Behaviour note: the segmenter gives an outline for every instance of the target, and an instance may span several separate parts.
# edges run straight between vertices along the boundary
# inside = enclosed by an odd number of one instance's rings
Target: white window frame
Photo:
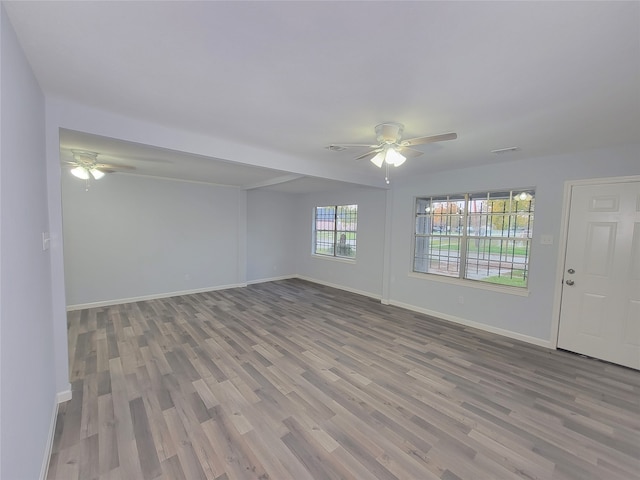
[[[324,258],[350,262],[355,262],[357,253],[357,228],[358,204],[344,204],[336,205],[324,205],[313,207],[312,247],[312,255]],[[331,241],[324,242],[324,246],[332,246],[332,253],[318,251],[318,210],[323,208],[334,209],[333,221],[333,229],[323,229],[319,231],[331,232],[333,237]],[[355,206],[355,220],[342,225],[340,229],[339,208],[351,208]],[[346,235],[353,231],[353,240],[348,239]],[[352,225],[355,225],[355,229],[351,229]],[[350,253],[354,254],[345,254],[345,251]]]
[[[507,291],[519,295],[528,295],[533,229],[535,198],[535,187],[516,188],[457,194],[415,196],[413,205],[414,219],[413,225],[410,276],[500,291]],[[522,204],[528,209],[515,211],[516,204],[509,204],[508,210],[503,213],[498,212],[480,211],[469,212],[472,200],[479,202],[485,195],[488,200],[499,200],[507,197],[509,202],[530,202]],[[508,226],[506,236],[504,228],[499,234],[493,235],[493,219],[501,217],[526,218],[526,225],[524,229],[516,223]],[[420,213],[420,201],[429,208],[436,203],[445,204],[457,211],[447,211]],[[502,273],[506,271],[505,266],[511,264],[511,279],[522,271],[524,284],[519,284],[518,280],[507,281],[512,284],[494,283],[485,279],[494,277],[494,282],[499,282],[510,276]],[[443,256],[439,247],[436,256],[431,243],[433,239],[446,240],[447,246],[455,243],[454,248],[445,250]],[[497,246],[510,245],[512,252],[500,252],[499,259],[492,259],[493,247]],[[466,250],[473,240],[478,249],[482,248],[475,257],[468,256]],[[521,254],[515,254],[523,247],[515,248],[521,244],[525,247],[524,262]],[[498,275],[489,275],[493,268],[498,268]],[[455,263],[456,268],[448,269],[450,263]],[[521,193],[529,198],[516,198]],[[433,224],[437,216],[439,220],[438,226]],[[437,267],[430,268],[436,258]],[[424,242],[420,253],[419,241]],[[477,207],[479,203],[474,203],[472,207]],[[445,262],[445,267],[441,262],[443,258]],[[425,225],[419,222],[424,219]],[[474,231],[474,225],[478,231]]]

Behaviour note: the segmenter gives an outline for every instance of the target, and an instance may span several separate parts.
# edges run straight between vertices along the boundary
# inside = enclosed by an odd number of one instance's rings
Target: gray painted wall
[[[214,186],[114,174],[93,182],[87,192],[84,183],[63,171],[62,182],[65,278],[68,305],[72,307],[91,304],[112,303],[138,298],[168,295],[173,293],[211,289],[299,274],[313,279],[377,297],[381,296],[384,231],[385,191],[365,188],[311,195],[301,195],[255,190],[247,192]],[[332,203],[358,203],[358,255],[355,264],[311,256],[311,233],[313,206]],[[246,254],[246,277],[237,269]],[[246,217],[242,215],[244,200],[246,194]],[[247,251],[242,252],[243,240]]]
[[[0,130],[0,377],[0,477],[6,480],[31,480],[39,478],[46,449],[56,398],[54,345],[52,339],[53,328],[51,310],[51,274],[49,252],[42,249],[42,232],[48,231],[47,184],[45,157],[45,103],[44,98],[18,43],[3,7],[0,5],[0,55],[2,116]]]
[[[378,298],[382,296],[383,265],[385,225],[386,191],[381,189],[353,188],[348,189],[302,195],[295,199],[296,209],[295,225],[297,254],[297,274],[327,284],[339,286],[346,289]],[[321,256],[312,255],[312,232],[314,207],[329,205],[346,205],[349,204],[358,204],[357,251],[356,262],[349,262]]]
[[[142,297],[233,286],[241,282],[238,273],[240,235],[239,230],[241,197],[245,193],[232,188],[119,174],[111,174],[98,181],[92,181],[89,190],[85,190],[85,182],[74,177],[65,169],[62,176],[62,184],[65,278],[68,306],[107,302],[114,303]]]
[[[247,281],[251,282],[294,275],[297,273],[296,264],[297,239],[295,235],[295,218],[296,204],[295,197],[290,194],[270,191],[250,190],[247,194]]]

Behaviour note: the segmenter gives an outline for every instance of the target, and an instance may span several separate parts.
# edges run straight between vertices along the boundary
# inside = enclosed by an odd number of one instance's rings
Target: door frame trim
[[[556,270],[553,307],[552,312],[552,319],[550,337],[550,347],[556,350],[558,341],[560,320],[563,281],[568,237],[569,221],[572,187],[577,186],[607,184],[635,182],[640,181],[640,175],[630,175],[632,176],[610,177],[604,177],[576,180],[568,180],[564,182],[563,204],[562,209],[561,225],[559,237],[559,252]]]

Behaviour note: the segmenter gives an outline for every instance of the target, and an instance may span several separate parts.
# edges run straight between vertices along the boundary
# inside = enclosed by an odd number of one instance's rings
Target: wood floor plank
[[[203,424],[204,431],[208,439],[210,445],[215,446],[221,461],[221,468],[222,472],[214,476],[214,478],[226,473],[232,478],[242,479],[254,478],[266,474],[263,466],[254,452],[249,449],[230,419],[231,415],[225,412],[219,406],[213,408],[216,413],[214,417]]]
[[[136,444],[142,470],[145,480],[150,480],[155,478],[161,474],[160,462],[158,458],[156,446],[152,435],[147,412],[142,397],[137,397],[129,402],[131,416]]]
[[[243,441],[256,457],[267,472],[263,479],[302,480],[306,477],[296,477],[285,466],[288,462],[288,457],[282,455],[282,448],[272,448],[272,444],[264,444],[265,433],[270,431],[259,425],[257,421],[252,430],[243,435]],[[256,476],[260,480],[264,480]]]
[[[373,299],[296,279],[239,288],[68,312],[69,356],[73,398],[59,407],[47,480],[241,480],[396,479],[419,480],[533,479],[548,480],[640,480],[640,372],[561,351],[549,350],[380,303]]]
[[[332,462],[331,457],[305,434],[304,430],[298,422],[292,417],[282,420],[289,431],[281,439],[283,443],[287,446],[314,479],[329,479],[329,480],[345,478],[346,473],[343,467],[338,463]]]
[[[99,477],[99,438],[97,434],[83,438],[80,443],[81,452],[80,450],[79,472],[78,475],[80,479],[93,480],[97,480]]]
[[[177,448],[177,455],[185,477],[190,480],[204,480],[207,478],[201,465],[195,453],[189,436],[184,426],[181,422],[175,407],[171,407],[163,412],[167,424],[174,437]]]
[[[117,443],[117,439],[115,431],[115,421],[113,408],[112,395],[109,393],[98,397],[99,433],[99,447],[98,451],[99,465],[98,471],[101,476],[118,467],[119,467],[119,461]]]
[[[99,429],[98,398],[98,389],[97,374],[94,373],[87,376],[83,384],[83,403],[81,417],[80,434],[81,438],[86,438],[97,434]]]
[[[169,480],[188,480],[185,475],[177,455],[175,455],[163,461],[161,465],[164,477],[164,479]]]
[[[111,397],[113,406],[114,418],[116,425],[115,431],[117,443],[117,448],[120,467],[125,472],[131,472],[131,475],[139,478],[143,478],[139,457],[135,440],[134,429],[130,412],[129,400],[126,388],[126,381],[120,358],[118,357],[109,361],[111,377],[112,391]]]

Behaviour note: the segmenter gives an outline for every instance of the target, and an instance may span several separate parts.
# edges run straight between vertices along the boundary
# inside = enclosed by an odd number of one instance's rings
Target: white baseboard
[[[247,285],[257,284],[261,283],[265,283],[274,281],[278,281],[290,279],[295,278],[299,278],[299,276],[295,274],[291,275],[286,275],[275,277],[268,278],[258,279],[247,281]]]
[[[526,335],[492,326],[455,316],[403,303],[402,302],[390,301],[389,304],[395,306],[427,315],[448,321],[488,332],[528,343],[547,348],[554,349],[554,347],[550,341]]]
[[[103,301],[80,304],[67,305],[66,310],[71,311],[100,307],[124,304],[128,303],[172,297],[200,293],[204,293],[212,291],[219,290],[242,287],[246,287],[247,283],[239,283],[237,284],[232,284],[210,287],[181,291],[163,293],[119,299],[115,299]]]
[[[56,394],[52,415],[50,422],[50,426],[41,469],[40,480],[46,480],[53,445],[57,420],[57,416],[60,404],[72,399],[72,392],[70,388],[68,390],[63,391]]]
[[[71,389],[60,392],[58,392],[56,396],[56,403],[58,404],[63,403],[72,399],[72,392]]]
[[[324,281],[309,277],[298,275],[292,278],[298,278],[307,281],[338,289],[361,295],[379,300],[382,299],[381,295],[356,289],[351,288],[346,286]]]
[[[60,394],[58,394],[54,403],[50,424],[47,441],[44,452],[39,479],[42,480],[46,480],[48,474],[48,470],[50,461],[55,433],[56,423],[58,410],[60,402],[56,401]]]

